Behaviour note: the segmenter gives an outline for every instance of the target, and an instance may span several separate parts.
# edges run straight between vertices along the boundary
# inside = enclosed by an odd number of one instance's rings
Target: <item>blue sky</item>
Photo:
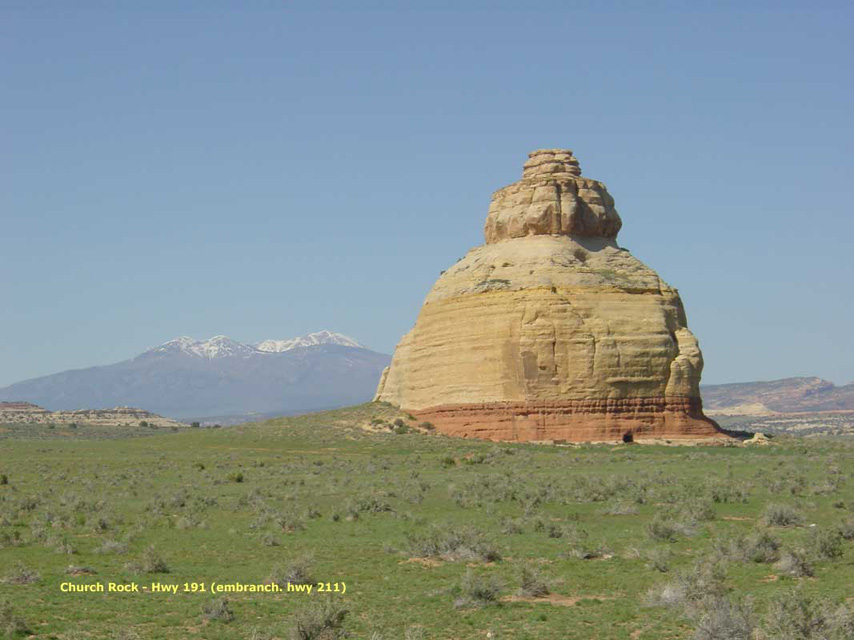
[[[852,6],[848,3],[664,3],[540,2],[350,3],[304,2],[54,3],[0,1],[0,297],[0,385],[56,371],[115,362],[181,334],[204,338],[222,333],[243,341],[288,337],[324,328],[351,335],[386,353],[413,323],[423,298],[440,272],[481,241],[491,192],[519,178],[527,151],[544,147],[573,148],[586,175],[605,182],[625,223],[618,241],[679,289],[706,357],[705,383],[817,375],[842,383],[854,381],[852,217]]]

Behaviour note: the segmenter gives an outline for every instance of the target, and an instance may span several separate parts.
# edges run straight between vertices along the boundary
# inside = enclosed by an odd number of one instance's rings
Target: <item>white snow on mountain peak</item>
[[[298,337],[284,340],[266,340],[252,345],[238,342],[224,335],[215,336],[207,340],[198,340],[185,336],[171,340],[147,351],[146,353],[182,353],[199,357],[209,360],[225,357],[236,356],[244,356],[260,353],[278,353],[301,347],[311,347],[323,345],[335,345],[360,348],[365,348],[359,342],[347,336],[329,331],[325,330]]]
[[[207,340],[197,340],[184,336],[171,340],[148,351],[157,353],[180,352],[208,359],[230,356],[251,354],[255,351],[254,347],[234,341],[226,336],[219,335]]]
[[[327,344],[360,348],[364,348],[364,346],[354,339],[344,335],[326,330],[321,331],[294,338],[283,340],[266,340],[255,344],[255,348],[261,351],[268,352],[281,352],[301,347],[309,347]]]

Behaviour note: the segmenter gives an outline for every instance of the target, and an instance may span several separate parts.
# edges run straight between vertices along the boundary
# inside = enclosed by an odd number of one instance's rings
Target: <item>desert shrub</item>
[[[306,526],[304,518],[302,515],[293,510],[288,510],[283,512],[274,514],[272,519],[278,528],[287,533],[291,533],[305,529]]]
[[[207,529],[207,523],[195,517],[188,515],[183,515],[175,521],[174,526],[180,530],[187,530],[195,528],[203,529]]]
[[[425,635],[424,628],[421,626],[414,625],[406,628],[404,635],[404,640],[425,640],[426,636]]]
[[[372,513],[390,512],[394,510],[389,503],[378,496],[373,495],[362,497],[357,499],[354,506],[359,512]]]
[[[602,513],[605,515],[619,516],[628,515],[636,515],[638,512],[638,508],[635,504],[627,502],[615,502],[602,509]]]
[[[691,519],[702,522],[715,520],[717,516],[713,501],[708,500],[697,500],[699,501],[689,503],[686,507],[684,511]]]
[[[233,472],[228,474],[227,479],[229,482],[236,483],[243,483],[245,479],[243,474],[240,472]]]
[[[550,594],[550,584],[535,567],[523,566],[520,575],[520,579],[521,585],[519,591],[519,595],[526,597],[541,597]]]
[[[501,554],[493,544],[487,540],[481,532],[470,527],[452,528],[443,528],[434,526],[427,530],[408,535],[407,547],[410,554],[414,557],[439,557],[451,560],[478,560],[486,562],[497,561],[501,559]]]
[[[662,573],[667,573],[670,569],[671,552],[668,549],[654,548],[648,551],[646,555],[648,567]]]
[[[652,589],[647,593],[646,602],[649,606],[684,607],[691,609],[696,608],[701,601],[708,597],[723,597],[727,590],[725,583],[725,566],[721,563],[700,560],[691,567],[678,573],[673,580]]]
[[[348,636],[343,626],[348,611],[332,600],[328,599],[320,602],[312,602],[297,611],[294,617],[290,636],[292,640],[337,640]]]
[[[699,606],[698,619],[694,634],[693,640],[753,640],[756,627],[751,604],[747,601],[734,602],[729,599],[721,597],[713,597],[702,600]]]
[[[777,571],[785,575],[798,578],[805,577],[812,577],[814,574],[814,570],[809,560],[806,552],[802,549],[790,549],[783,552],[780,559],[774,566]]]
[[[169,567],[163,558],[158,554],[153,546],[148,546],[142,554],[140,565],[141,570],[146,573],[169,573]]]
[[[97,574],[97,571],[91,567],[85,566],[80,566],[70,565],[66,568],[65,573],[69,575],[93,575]]]
[[[810,529],[807,539],[806,546],[807,551],[817,560],[830,560],[838,558],[843,555],[843,538],[839,531],[834,529],[826,529],[815,527]]]
[[[850,518],[843,521],[837,525],[837,529],[841,537],[845,540],[849,541],[854,540],[854,518]]]
[[[288,583],[295,584],[312,584],[314,581],[311,575],[311,565],[314,559],[310,556],[306,555],[296,559],[286,567],[279,566],[274,568],[269,579],[270,582],[276,584],[282,588],[286,588]]]
[[[847,604],[843,604],[833,609],[828,608],[826,612],[826,617],[828,621],[829,631],[829,636],[831,640],[851,640],[854,636],[854,608]]]
[[[509,535],[515,535],[522,534],[524,530],[522,522],[517,519],[507,518],[502,521],[502,533]]]
[[[794,496],[802,495],[808,485],[806,479],[800,472],[790,469],[771,478],[768,484],[768,489],[773,493],[788,493]]]
[[[97,533],[102,533],[108,531],[111,527],[110,521],[106,517],[102,516],[98,516],[91,519],[90,527]]]
[[[0,485],[7,485],[9,484],[9,480],[7,475],[5,474],[0,474]]]
[[[548,525],[544,519],[540,515],[530,517],[526,517],[525,522],[530,526],[533,531],[537,532],[541,532],[546,530]]]
[[[202,605],[202,616],[204,620],[221,622],[226,623],[233,621],[236,617],[228,605],[228,600],[224,598],[217,598]]]
[[[28,635],[30,632],[27,624],[16,612],[10,602],[6,600],[0,600],[0,630],[6,638],[22,637]]]
[[[169,506],[175,509],[181,509],[185,507],[189,498],[189,495],[186,489],[182,489],[177,491],[170,496],[167,502],[168,506]]]
[[[42,501],[39,497],[35,496],[24,496],[19,499],[17,506],[18,509],[23,512],[31,512],[37,509],[41,505]]]
[[[739,535],[715,540],[715,551],[726,559],[741,562],[772,563],[779,559],[779,550],[781,546],[781,542],[767,531],[761,530],[749,536]]]
[[[52,538],[49,542],[53,547],[55,552],[63,554],[72,555],[77,553],[76,549],[66,537],[58,537],[56,538]]]
[[[96,553],[103,554],[125,554],[128,550],[128,544],[124,542],[113,540],[104,540],[102,544],[96,549]]]
[[[746,558],[750,561],[758,563],[771,563],[776,561],[779,557],[779,550],[781,546],[781,542],[766,531],[760,531],[748,538],[748,545],[746,551]]]
[[[454,604],[456,608],[480,607],[499,604],[499,597],[502,586],[494,576],[485,576],[477,574],[468,569],[462,578],[456,593]]]
[[[441,465],[445,468],[456,466],[457,463],[455,458],[451,456],[446,456],[441,459]]]
[[[426,421],[419,424],[419,428],[429,431],[435,431],[435,426],[430,422]]]
[[[804,518],[802,514],[791,506],[778,504],[769,504],[764,511],[762,518],[764,523],[769,526],[790,527],[795,526],[799,526],[804,523]]]
[[[19,561],[12,569],[5,574],[2,581],[6,584],[23,585],[35,583],[40,580],[40,574]]]
[[[0,531],[0,549],[7,547],[12,547],[21,545],[24,541],[19,530],[14,530],[12,531]]]
[[[582,547],[589,548],[595,546],[595,543],[590,541],[590,536],[587,530],[579,526],[574,522],[568,522],[560,525],[556,533],[551,525],[546,526],[545,529],[550,537],[556,536],[566,540],[569,546],[570,550]],[[574,554],[570,551],[569,556]]]
[[[731,481],[722,482],[714,481],[707,484],[707,493],[713,502],[718,503],[747,503],[749,495],[747,490],[742,486]]]
[[[267,547],[272,547],[279,546],[279,542],[276,536],[272,532],[268,531],[262,534],[261,539],[262,544]]]
[[[656,514],[652,522],[647,525],[647,533],[653,540],[660,541],[675,542],[681,536],[690,536],[694,534],[695,530],[692,524],[686,521],[680,520],[668,515]]]
[[[603,543],[586,540],[576,540],[562,556],[569,557],[585,560],[589,560],[610,557],[611,551],[609,547]]]
[[[765,635],[774,640],[824,640],[831,637],[831,622],[828,617],[823,603],[805,594],[799,589],[792,589],[773,600],[769,607],[764,626]]]

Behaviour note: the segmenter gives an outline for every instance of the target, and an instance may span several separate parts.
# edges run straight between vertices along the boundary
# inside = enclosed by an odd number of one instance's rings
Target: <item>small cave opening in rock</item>
[[[623,434],[622,438],[622,442],[625,443],[632,443],[634,442],[634,438],[632,433],[631,432],[627,432]]]

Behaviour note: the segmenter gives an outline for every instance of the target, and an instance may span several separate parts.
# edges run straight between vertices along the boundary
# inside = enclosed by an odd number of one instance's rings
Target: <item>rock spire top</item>
[[[569,174],[573,176],[580,176],[581,172],[578,160],[573,155],[573,151],[566,149],[541,149],[530,152],[528,161],[524,164],[523,178],[530,178],[536,176],[552,174]]]
[[[564,149],[542,149],[531,152],[524,165],[522,179],[495,192],[491,202],[485,226],[485,237],[488,244],[510,239],[539,235],[562,235],[578,237],[598,237],[615,240],[622,224],[613,200],[603,183],[582,176],[579,164],[572,151]]]

